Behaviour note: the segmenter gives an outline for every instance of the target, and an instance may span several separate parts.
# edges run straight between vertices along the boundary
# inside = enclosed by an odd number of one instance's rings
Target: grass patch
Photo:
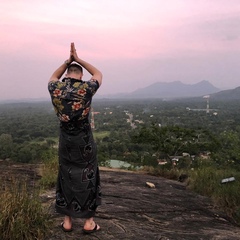
[[[93,134],[94,138],[103,139],[105,137],[109,136],[110,135],[110,131],[101,131],[99,132],[93,131]]]
[[[27,240],[38,239],[40,240],[44,238],[50,229],[51,224],[50,217],[43,209],[40,201],[38,191],[34,190],[30,191],[27,187],[26,182],[22,181],[20,182],[13,178],[10,184],[6,184],[3,180],[0,195],[1,199],[0,204],[0,239],[9,239]]]
[[[192,172],[190,177],[189,184],[189,188],[194,191],[202,195],[207,196],[211,198],[215,206],[219,207],[221,209],[238,224],[240,224],[240,181],[239,183],[240,177],[240,173],[234,169],[218,169],[212,166],[206,166],[198,169]],[[236,181],[221,184],[222,179],[228,178],[230,177],[235,177]]]
[[[155,176],[160,176],[168,179],[177,180],[179,179],[179,177],[182,173],[183,172],[176,168],[173,168],[167,164],[166,165],[154,167],[150,166],[144,166],[141,170],[148,173],[149,174]]]
[[[40,175],[42,176],[40,180],[39,181],[40,187],[43,189],[48,189],[56,186],[57,177],[58,173],[58,161],[57,157],[55,157],[49,160],[44,162],[40,170]]]

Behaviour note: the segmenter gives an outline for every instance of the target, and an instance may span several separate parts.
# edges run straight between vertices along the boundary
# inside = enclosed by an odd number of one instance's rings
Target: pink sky
[[[240,38],[240,0],[234,0],[142,0],[84,0],[34,0],[10,0],[1,3],[0,46],[1,57],[0,62],[1,77],[0,100],[5,99],[31,98],[48,97],[47,86],[48,79],[52,73],[64,60],[68,58],[70,42],[75,42],[79,56],[99,68],[104,74],[103,84],[98,93],[100,95],[122,92],[130,92],[157,82],[165,82],[180,81],[187,84],[193,84],[206,79],[215,86],[222,89],[227,89],[239,86]],[[83,79],[87,80],[90,76],[86,73]]]

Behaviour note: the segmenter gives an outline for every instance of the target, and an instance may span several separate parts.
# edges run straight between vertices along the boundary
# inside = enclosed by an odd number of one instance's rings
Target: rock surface
[[[49,201],[50,210],[53,215],[55,226],[52,230],[51,235],[46,239],[50,240],[61,239],[79,239],[83,240],[92,239],[111,240],[109,239],[120,240],[196,240],[235,240],[240,239],[240,228],[232,223],[220,212],[215,209],[208,198],[201,196],[187,190],[184,184],[174,181],[158,177],[150,176],[145,174],[122,171],[105,170],[101,170],[101,177],[103,196],[102,204],[99,208],[95,220],[101,227],[101,231],[95,233],[90,235],[84,235],[81,230],[83,222],[79,219],[74,219],[73,227],[74,231],[70,233],[63,233],[59,227],[63,218],[54,212],[54,191],[50,192]],[[146,186],[146,182],[154,183],[155,188],[150,188]]]
[[[150,176],[143,173],[137,173],[117,170],[103,169],[100,170],[103,195],[102,204],[98,209],[95,220],[101,227],[101,231],[86,236],[82,232],[83,220],[79,219],[74,219],[73,226],[73,232],[69,233],[63,232],[59,227],[62,221],[63,217],[54,212],[54,197],[55,189],[52,189],[42,194],[41,197],[44,207],[48,209],[53,221],[53,227],[51,231],[45,239],[48,240],[96,240],[181,240],[240,240],[240,228],[229,221],[224,214],[214,208],[211,202],[208,198],[198,195],[186,189],[185,184],[178,182],[158,177]],[[40,179],[36,173],[37,165],[4,165],[0,162],[1,176],[6,175],[5,180],[8,180],[8,176],[13,174],[22,178],[26,176],[29,180],[29,184],[33,184],[33,180]],[[146,186],[146,182],[150,182],[154,184],[156,188],[150,188]]]

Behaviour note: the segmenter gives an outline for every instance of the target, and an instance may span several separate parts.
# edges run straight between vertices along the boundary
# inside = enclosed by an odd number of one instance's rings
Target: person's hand
[[[70,55],[68,60],[70,63],[74,61],[74,54],[75,48],[74,43],[71,43],[70,48]]]
[[[65,62],[65,63],[68,67],[74,60],[73,55],[73,50],[72,50],[74,46],[74,43],[71,43],[70,49],[70,53],[69,57]]]
[[[67,66],[71,64],[75,59],[76,55],[76,51],[74,43],[71,43],[70,48],[70,53],[69,58],[64,62],[68,65]]]
[[[75,48],[75,44],[73,43],[71,43],[70,57],[72,58],[72,61],[77,61],[78,58],[77,53]]]

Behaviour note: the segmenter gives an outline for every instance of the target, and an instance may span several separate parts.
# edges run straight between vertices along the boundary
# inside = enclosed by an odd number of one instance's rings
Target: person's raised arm
[[[99,84],[99,87],[102,83],[102,73],[95,67],[89,63],[79,58],[76,51],[74,44],[73,42],[71,45],[71,49],[73,52],[73,60],[77,62],[78,63],[89,72],[92,76],[91,80],[92,79],[97,80]]]

